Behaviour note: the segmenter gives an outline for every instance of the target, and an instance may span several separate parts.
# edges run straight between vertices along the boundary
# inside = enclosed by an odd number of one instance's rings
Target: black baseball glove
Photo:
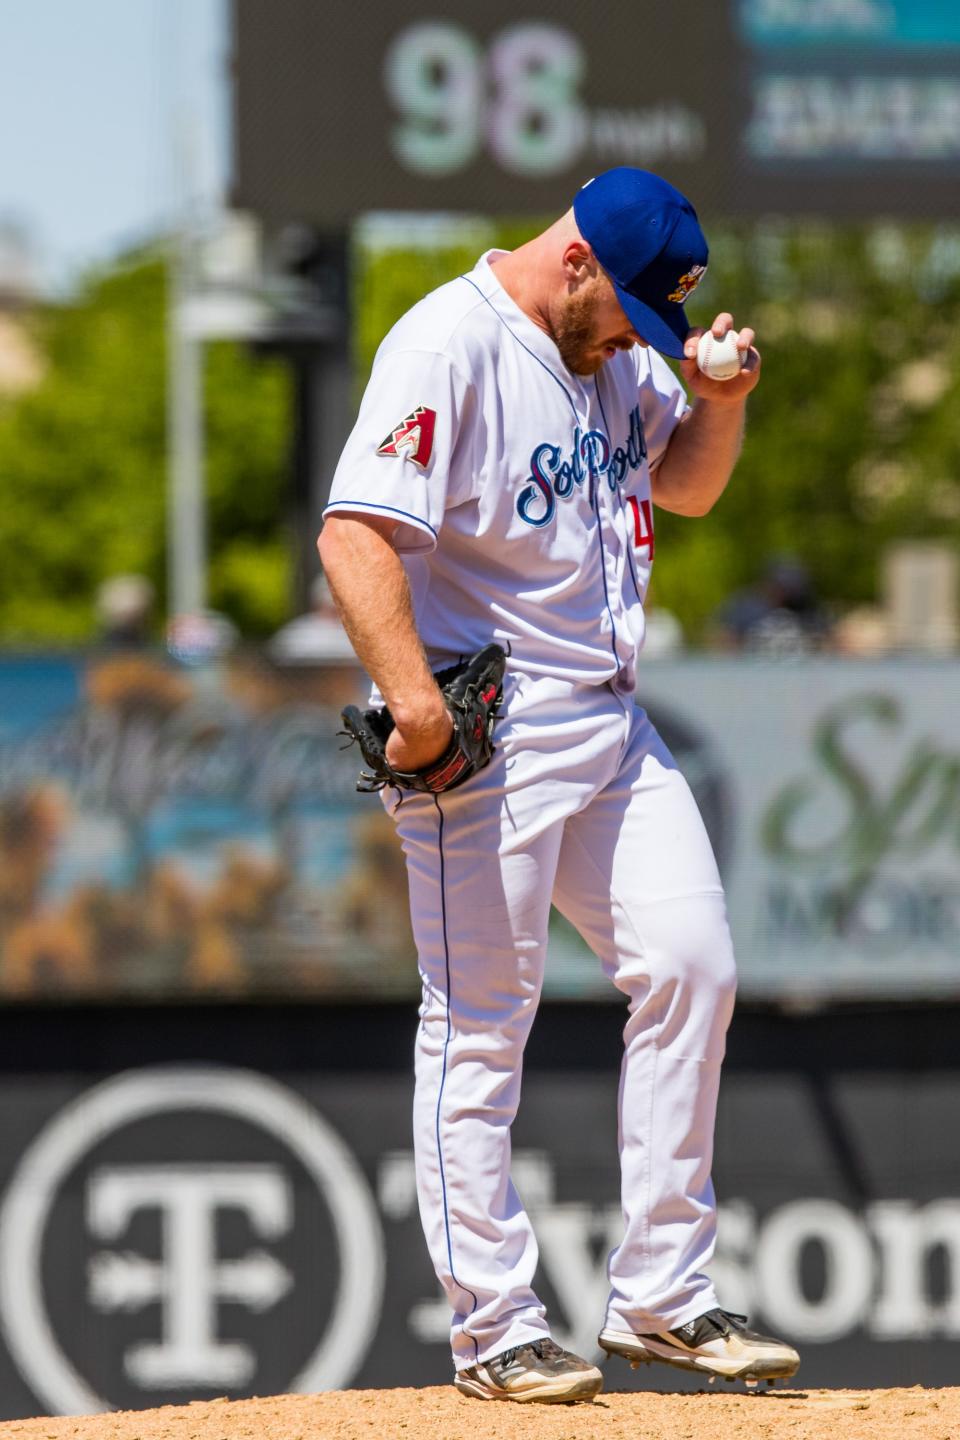
[[[388,707],[363,709],[350,705],[341,712],[345,728],[341,733],[358,742],[368,769],[361,771],[356,789],[367,792],[378,791],[388,785],[426,793],[441,793],[458,787],[489,763],[493,753],[493,729],[502,699],[502,682],[507,654],[499,644],[489,644],[472,657],[434,675],[453,721],[453,733],[449,747],[438,759],[422,769],[410,772],[399,771],[386,759],[386,742],[395,725]]]

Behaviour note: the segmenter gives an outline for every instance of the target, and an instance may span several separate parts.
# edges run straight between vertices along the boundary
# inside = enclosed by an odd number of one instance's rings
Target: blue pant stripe
[[[434,798],[439,817],[438,841],[440,870],[441,915],[445,958],[446,990],[446,1034],[443,1051],[441,1078],[436,1111],[436,1138],[443,1204],[444,1221],[449,1269],[454,1283],[472,1297],[473,1305],[469,1314],[477,1309],[478,1299],[474,1292],[460,1282],[454,1270],[451,1233],[440,1125],[442,1102],[447,1070],[447,1055],[451,1037],[450,987],[451,983],[445,895],[445,864],[443,846],[444,815],[436,794]],[[466,1320],[462,1327],[463,1332],[473,1343],[476,1358],[480,1358],[476,1339],[467,1331]]]

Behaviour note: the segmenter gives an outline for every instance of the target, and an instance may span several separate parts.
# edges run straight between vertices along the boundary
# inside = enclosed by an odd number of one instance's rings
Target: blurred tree
[[[7,643],[87,641],[95,637],[94,598],[98,584],[111,574],[138,572],[150,577],[161,596],[165,589],[166,471],[165,467],[166,297],[164,264],[155,254],[137,254],[107,274],[91,276],[71,305],[48,307],[36,317],[35,330],[46,365],[44,377],[32,391],[0,403],[0,638]],[[269,633],[288,615],[289,562],[285,531],[288,383],[282,363],[254,361],[242,346],[220,342],[207,347],[205,392],[211,568],[210,604],[227,612],[245,634]]]
[[[730,592],[757,579],[769,555],[788,551],[805,561],[821,597],[840,608],[876,598],[879,554],[891,539],[960,536],[960,229],[926,224],[848,227],[770,221],[751,226],[709,225],[711,268],[691,307],[691,319],[703,323],[724,307],[756,327],[764,359],[764,380],[751,401],[747,440],[734,482],[705,524],[659,513],[654,592],[657,603],[676,612],[693,642],[704,636],[711,615]],[[44,310],[33,326],[46,369],[34,390],[0,400],[0,642],[79,641],[93,638],[95,588],[111,573],[142,572],[165,591],[165,277],[161,259],[146,253],[88,281],[72,305]],[[206,368],[207,475],[211,539],[210,600],[251,636],[269,633],[289,614],[290,566],[286,515],[290,396],[284,363],[253,360],[242,345],[210,345]],[[401,313],[430,289],[471,267],[482,243],[440,249],[391,247],[359,245],[355,269],[355,339],[359,392],[379,341]],[[492,242],[511,248],[539,228],[531,222],[487,228]]]
[[[960,228],[943,226],[887,224],[855,227],[770,221],[752,226],[706,226],[711,242],[710,271],[689,309],[693,323],[706,324],[722,308],[755,327],[764,359],[763,381],[751,400],[746,444],[734,481],[706,523],[657,512],[658,544],[652,582],[657,603],[676,612],[693,642],[703,637],[710,617],[731,591],[757,580],[769,555],[790,553],[805,561],[820,597],[839,608],[877,599],[879,554],[891,539],[960,536]],[[380,247],[358,257],[358,370],[364,383],[376,346],[395,320],[426,291],[471,267],[476,255],[463,249],[388,251]],[[509,249],[539,227],[499,227],[495,242]]]

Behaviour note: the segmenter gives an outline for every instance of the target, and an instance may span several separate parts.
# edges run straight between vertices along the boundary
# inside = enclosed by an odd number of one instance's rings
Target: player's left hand
[[[762,359],[754,343],[755,333],[749,326],[740,330],[737,347],[742,359],[742,368],[739,374],[728,380],[722,381],[713,380],[700,370],[696,360],[698,340],[706,332],[702,326],[690,330],[684,342],[684,357],[680,366],[682,376],[689,391],[701,399],[722,404],[742,404],[758,382]],[[722,339],[734,326],[733,315],[723,311],[715,319],[710,328],[717,339]]]

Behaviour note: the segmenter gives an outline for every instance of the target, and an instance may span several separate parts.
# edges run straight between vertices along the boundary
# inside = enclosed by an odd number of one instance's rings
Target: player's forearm
[[[675,431],[660,465],[652,478],[652,496],[655,504],[664,509],[687,516],[699,516],[707,513],[725,489],[740,453],[744,429],[745,403],[728,404],[698,399],[688,417]]]
[[[429,668],[416,627],[406,571],[386,535],[363,520],[334,515],[327,520],[318,543],[321,560],[345,628],[360,661],[382,693],[399,728],[411,734],[447,723],[444,702]]]

